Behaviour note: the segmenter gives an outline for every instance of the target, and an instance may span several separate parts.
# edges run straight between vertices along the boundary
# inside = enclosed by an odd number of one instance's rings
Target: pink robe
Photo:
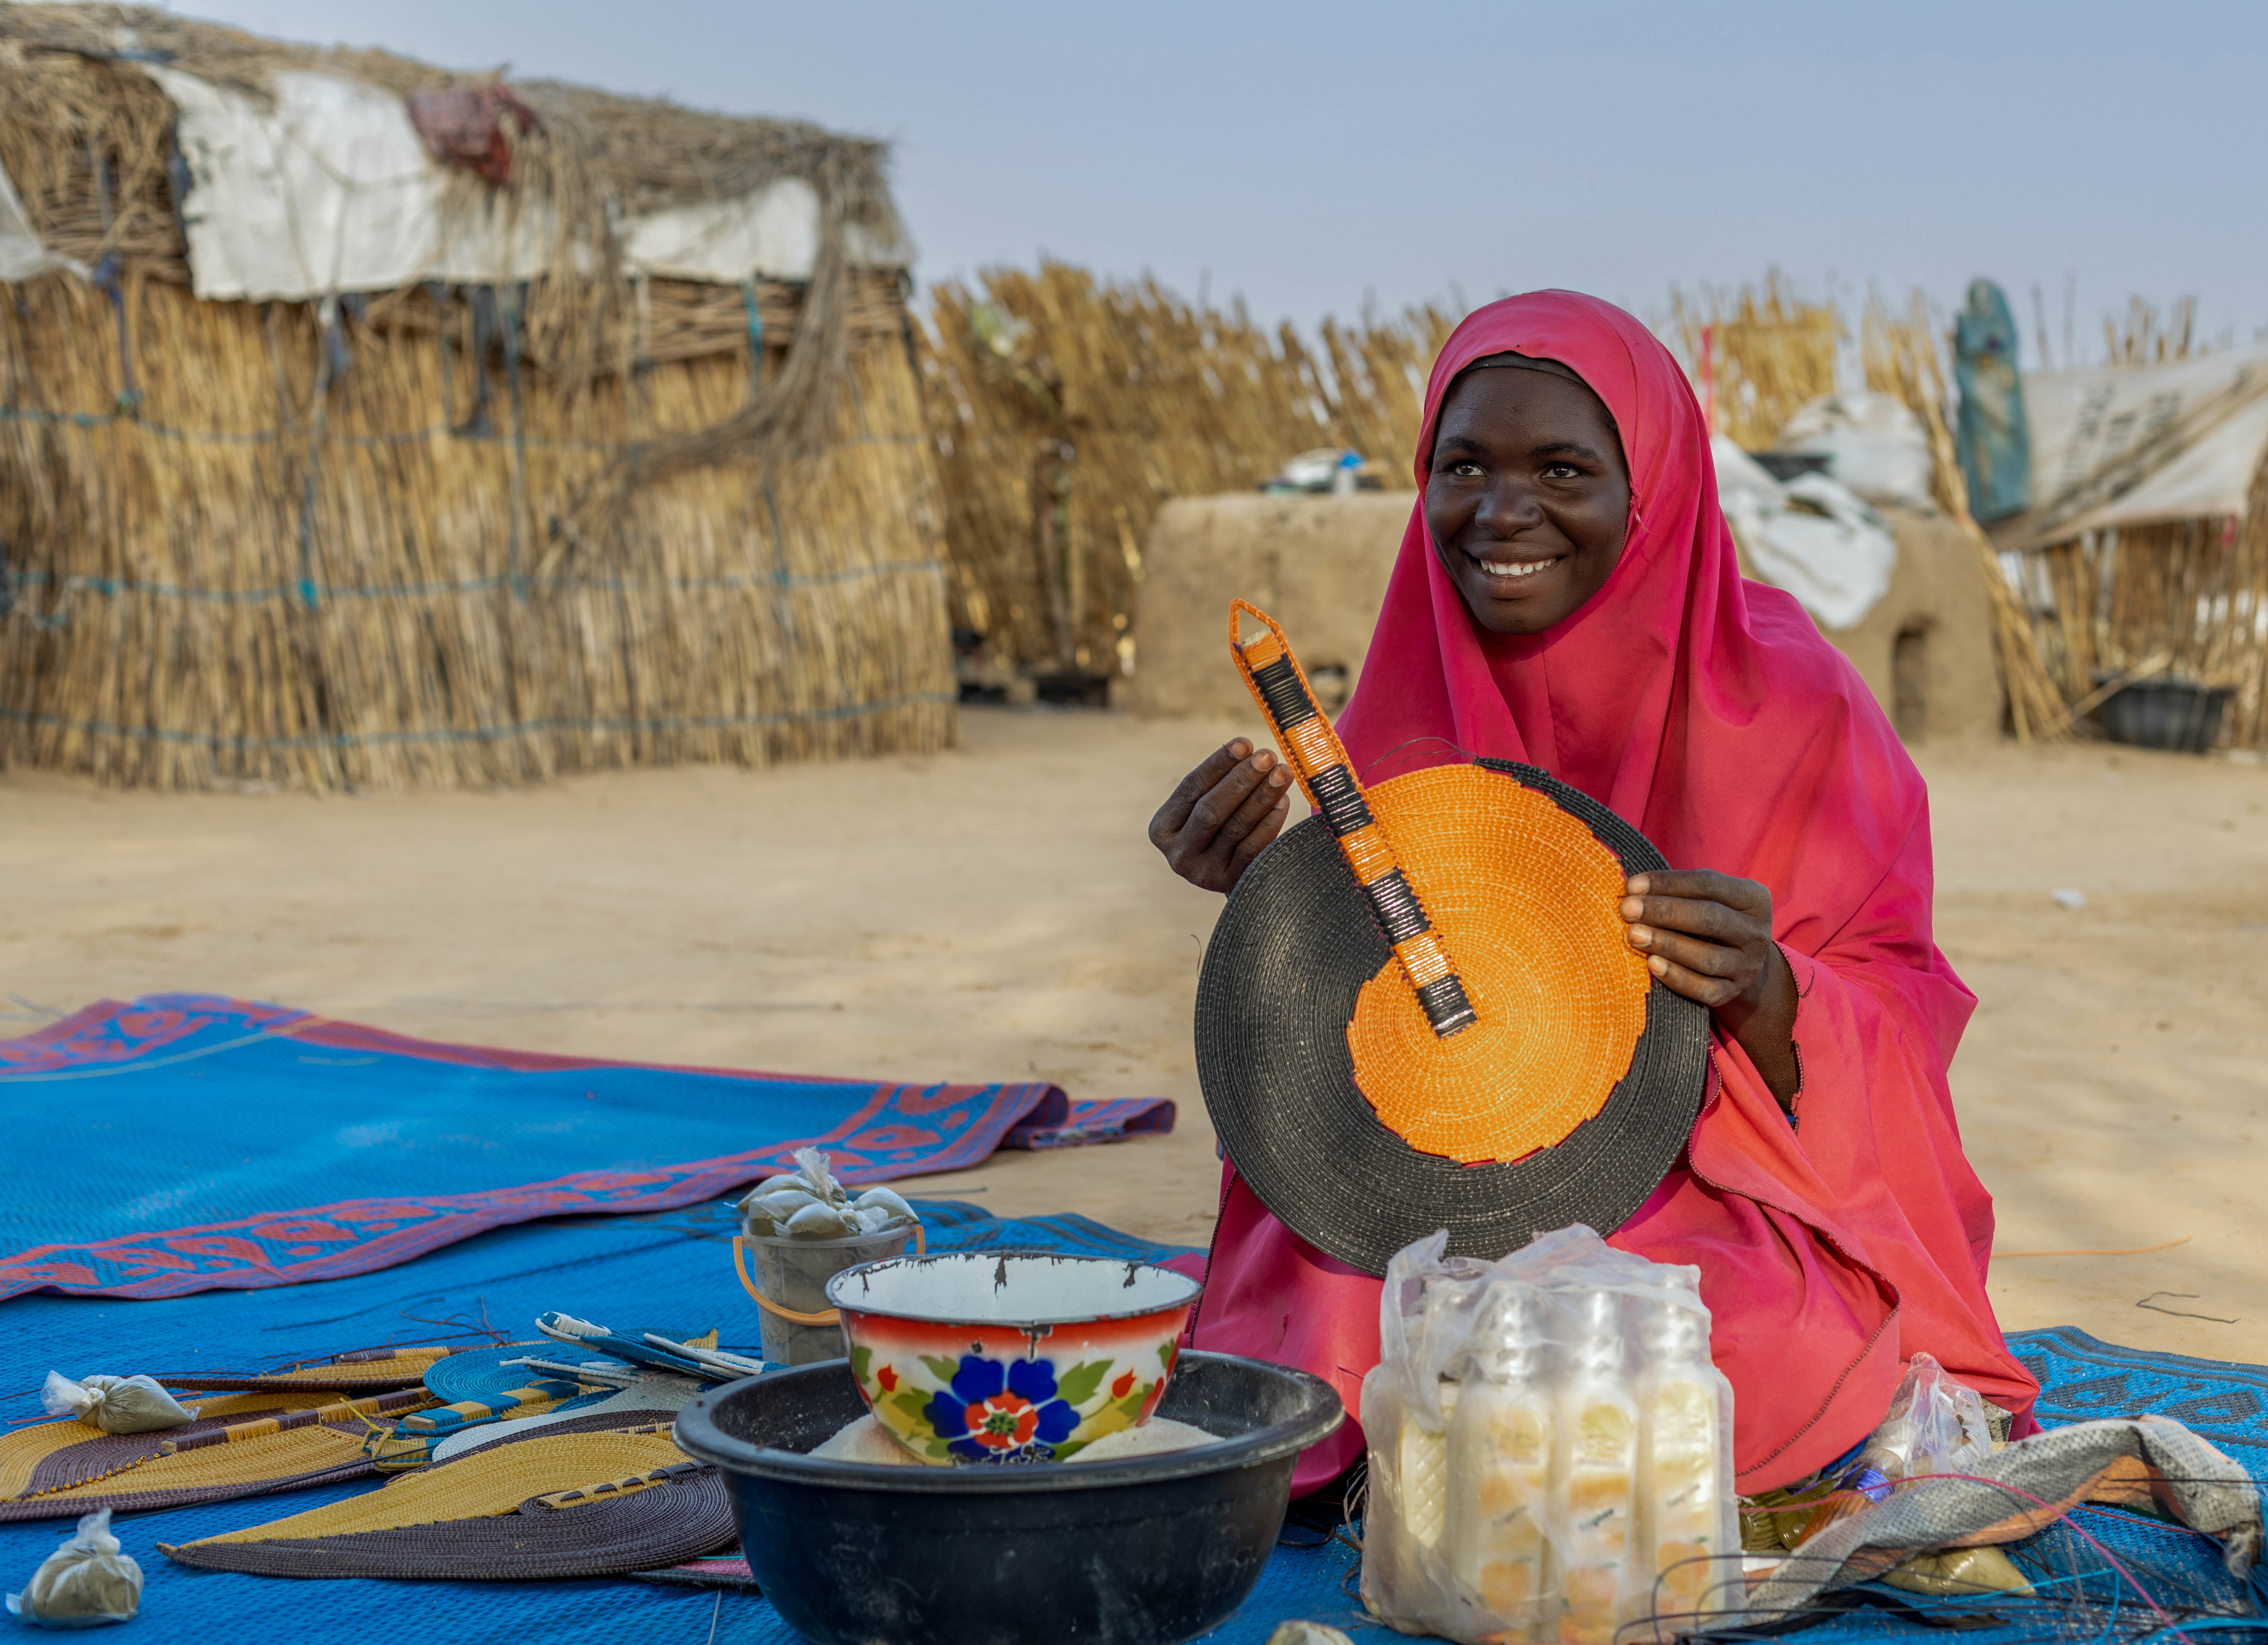
[[[1366,782],[1447,759],[1490,756],[1532,762],[1604,803],[1646,834],[1675,868],[1708,868],[1764,883],[1800,998],[1794,1034],[1803,1076],[1793,1126],[1737,1042],[1715,1036],[1712,1090],[1678,1167],[1609,1243],[1652,1259],[1700,1267],[1716,1362],[1735,1387],[1735,1470],[1744,1494],[1799,1480],[1855,1444],[1881,1418],[1906,1359],[1925,1350],[2029,1428],[2036,1384],[2005,1347],[1984,1289],[1993,1230],[1991,1200],[1965,1160],[1945,1072],[1975,1002],[1933,944],[1926,789],[1867,687],[1789,594],[1742,580],[1717,499],[1707,430],[1682,371],[1638,320],[1599,299],[1555,290],[1505,299],[1467,317],[1433,365],[1415,468],[1422,493],[1441,397],[1466,364],[1506,349],[1558,361],[1576,370],[1613,414],[1632,480],[1631,523],[1622,559],[1601,592],[1549,632],[1498,636],[1475,625],[1429,541],[1421,500],[1413,509],[1358,689],[1337,728]],[[1378,1281],[1319,1252],[1269,1214],[1229,1164],[1194,1344],[1305,1367],[1333,1383],[1358,1418],[1360,1379],[1378,1358]],[[1294,1488],[1320,1486],[1361,1453],[1352,1423],[1302,1458]]]

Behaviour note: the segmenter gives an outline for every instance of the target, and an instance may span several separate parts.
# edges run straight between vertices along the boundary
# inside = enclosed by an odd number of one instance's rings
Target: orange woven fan
[[[1456,1252],[1499,1256],[1535,1233],[1578,1221],[1611,1230],[1656,1187],[1684,1141],[1705,1078],[1707,1012],[1653,982],[1616,911],[1629,875],[1667,865],[1648,843],[1612,812],[1535,768],[1491,760],[1431,767],[1366,789],[1318,706],[1282,630],[1241,600],[1232,605],[1232,654],[1318,816],[1289,830],[1248,869],[1214,931],[1200,988],[1197,1046],[1203,1089],[1230,1157],[1273,1212],[1322,1249],[1375,1273],[1408,1240],[1447,1225]]]

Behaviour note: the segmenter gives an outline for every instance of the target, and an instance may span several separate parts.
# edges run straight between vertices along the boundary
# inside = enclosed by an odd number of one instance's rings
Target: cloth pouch
[[[8,1612],[32,1626],[59,1630],[81,1628],[130,1620],[136,1615],[144,1576],[136,1561],[123,1553],[120,1540],[109,1531],[110,1509],[105,1508],[80,1518],[75,1533],[43,1561],[22,1591],[6,1597]]]

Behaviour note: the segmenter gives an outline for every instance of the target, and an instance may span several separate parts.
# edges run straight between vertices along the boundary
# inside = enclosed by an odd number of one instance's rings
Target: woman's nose
[[[1543,515],[1534,489],[1514,479],[1503,478],[1490,485],[1482,496],[1476,519],[1486,531],[1500,538],[1509,538],[1522,529],[1540,524]]]

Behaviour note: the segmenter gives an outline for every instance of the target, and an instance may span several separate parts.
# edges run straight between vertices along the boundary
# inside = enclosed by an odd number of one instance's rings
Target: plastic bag
[[[1895,1393],[1886,1415],[1857,1458],[1854,1469],[1874,1469],[1890,1481],[1931,1474],[1967,1472],[1992,1455],[1993,1448],[1989,1422],[1980,1394],[1948,1375],[1930,1354],[1915,1353]]]
[[[1512,1640],[1632,1641],[1725,1623],[1742,1590],[1738,1523],[1731,1481],[1732,1390],[1708,1359],[1709,1315],[1698,1295],[1698,1269],[1653,1264],[1609,1247],[1591,1230],[1576,1227],[1545,1235],[1495,1264],[1445,1256],[1445,1232],[1412,1244],[1390,1262],[1381,1296],[1381,1362],[1364,1381],[1361,1412],[1371,1461],[1361,1592],[1371,1612],[1396,1628],[1481,1645]]]
[[[195,1410],[180,1406],[161,1385],[146,1375],[126,1377],[96,1375],[75,1382],[51,1370],[41,1392],[41,1403],[48,1414],[85,1421],[111,1435],[156,1431],[180,1426],[195,1420]]]
[[[130,1620],[136,1615],[144,1579],[138,1562],[123,1553],[120,1540],[109,1531],[110,1509],[103,1509],[80,1518],[75,1533],[41,1563],[22,1591],[6,1597],[8,1611],[33,1626],[54,1629],[75,1629]]]

